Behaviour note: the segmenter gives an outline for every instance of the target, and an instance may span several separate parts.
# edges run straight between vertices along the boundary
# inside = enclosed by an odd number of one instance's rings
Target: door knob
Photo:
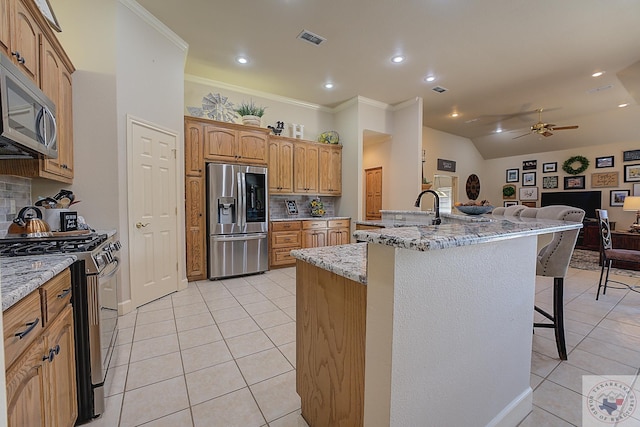
[[[135,226],[136,226],[136,228],[140,229],[145,227],[149,225],[149,223],[144,223],[144,224],[141,222],[137,222]]]

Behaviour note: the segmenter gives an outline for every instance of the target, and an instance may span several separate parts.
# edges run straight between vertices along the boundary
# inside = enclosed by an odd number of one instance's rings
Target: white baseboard
[[[491,422],[487,424],[487,427],[512,427],[518,425],[532,410],[532,390],[529,386],[525,391],[518,396],[498,414],[494,418]]]

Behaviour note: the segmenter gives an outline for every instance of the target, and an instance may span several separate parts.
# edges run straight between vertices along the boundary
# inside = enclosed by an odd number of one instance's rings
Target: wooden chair
[[[621,282],[609,279],[609,275],[612,261],[622,261],[636,263],[640,263],[640,251],[627,249],[614,249],[612,243],[611,230],[608,217],[608,210],[598,209],[596,212],[600,228],[600,250],[602,261],[602,265],[599,283],[596,296],[598,301],[601,289],[604,296],[609,282],[621,284],[630,289],[630,286]],[[603,274],[606,266],[606,276]],[[604,286],[603,284],[603,276],[605,276]]]

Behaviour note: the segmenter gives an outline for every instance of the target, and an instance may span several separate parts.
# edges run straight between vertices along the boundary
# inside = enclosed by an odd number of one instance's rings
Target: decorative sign
[[[623,154],[623,161],[627,162],[628,161],[635,161],[640,160],[640,150],[632,150],[630,151],[624,151]]]
[[[592,173],[591,178],[591,187],[595,188],[608,187],[618,187],[619,178],[618,180],[619,172],[609,172],[607,173]]]
[[[53,11],[49,3],[49,0],[35,0],[35,5],[39,8],[43,15],[50,24],[52,28],[58,32],[62,31]]]
[[[543,183],[542,185],[543,189],[553,189],[558,188],[558,176],[547,176],[543,177]]]
[[[526,161],[523,161],[523,164],[522,169],[525,170],[535,170],[537,167],[537,160],[530,160]]]
[[[437,159],[437,170],[455,172],[456,170],[456,162],[451,160],[439,159]]]
[[[78,216],[77,212],[60,212],[60,231],[73,231],[78,229]]]
[[[295,200],[285,200],[286,210],[287,208],[287,213],[290,215],[296,215],[298,214],[298,210],[297,205]]]

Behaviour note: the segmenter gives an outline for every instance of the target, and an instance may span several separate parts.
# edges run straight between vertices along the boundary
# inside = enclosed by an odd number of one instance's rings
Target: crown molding
[[[186,59],[186,54],[189,44],[181,38],[168,27],[149,12],[140,5],[140,4],[133,0],[119,0],[119,3],[126,7],[161,34],[177,46],[181,50],[185,52],[185,57]]]
[[[414,97],[402,102],[398,104],[393,105],[391,109],[394,111],[399,111],[397,110],[403,109],[414,104],[422,102],[422,98],[418,97]]]
[[[303,108],[329,113],[333,113],[332,109],[321,105],[302,101],[269,93],[251,89],[219,81],[185,73],[185,81],[221,88],[249,95],[263,98]]]

